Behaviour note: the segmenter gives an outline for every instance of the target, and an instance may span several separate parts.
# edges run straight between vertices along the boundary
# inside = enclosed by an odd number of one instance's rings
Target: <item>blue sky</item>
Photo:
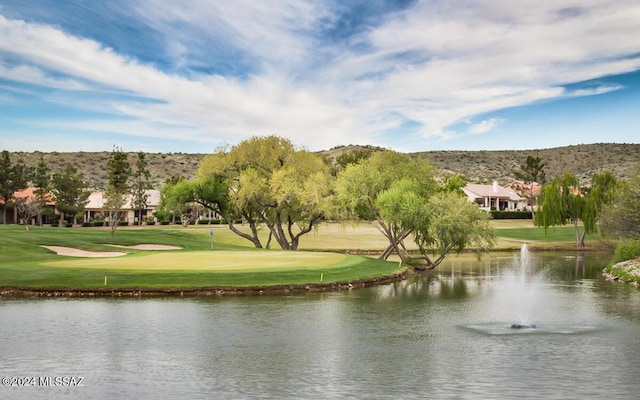
[[[640,3],[635,0],[542,1],[538,0],[435,0],[323,1],[281,0],[270,2],[250,0],[112,0],[104,3],[88,0],[0,0],[0,148],[12,151],[110,151],[115,145],[126,151],[209,153],[224,145],[233,145],[251,136],[275,134],[289,138],[295,145],[317,151],[346,144],[371,144],[403,151],[536,149],[597,142],[640,143]]]

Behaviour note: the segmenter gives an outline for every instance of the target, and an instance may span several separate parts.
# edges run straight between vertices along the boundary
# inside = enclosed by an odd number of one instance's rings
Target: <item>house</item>
[[[514,190],[500,186],[495,180],[492,185],[472,184],[468,184],[462,188],[469,201],[477,204],[482,209],[486,211],[495,210],[502,210],[513,211],[524,210],[526,205],[526,200],[517,194]]]
[[[29,187],[14,193],[13,197],[15,201],[24,199],[28,202],[34,201],[37,197],[35,191],[38,189],[34,187]],[[6,205],[6,221],[3,223],[10,224],[23,223],[20,219],[18,211],[14,204],[10,203]],[[51,219],[55,212],[55,202],[48,196],[46,196],[46,203],[45,208],[51,210],[42,214],[42,221],[45,225],[51,223]],[[32,218],[32,224],[37,223],[37,217]],[[0,198],[0,202],[4,203],[4,199]],[[0,220],[2,217],[0,214]]]
[[[84,222],[94,221],[96,218],[103,219],[106,211],[104,205],[106,201],[103,192],[96,191],[91,193],[88,199],[88,203],[84,206]],[[146,190],[145,193],[147,196],[147,205],[146,209],[142,210],[141,216],[143,220],[154,217],[153,213],[158,207],[160,203],[160,191],[153,189],[151,190]],[[138,210],[133,210],[131,196],[128,196],[126,203],[122,208],[122,210],[125,214],[124,220],[130,223],[137,222],[140,215]]]

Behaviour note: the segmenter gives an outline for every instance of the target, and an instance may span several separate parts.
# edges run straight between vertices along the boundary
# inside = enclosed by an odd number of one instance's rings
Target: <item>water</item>
[[[607,259],[592,255],[530,253],[526,257],[530,273],[523,282],[524,293],[513,290],[521,255],[494,254],[477,263],[472,257],[451,257],[442,269],[414,280],[372,288],[331,293],[304,293],[287,296],[189,299],[0,299],[0,377],[83,376],[82,387],[0,387],[0,398],[58,399],[79,398],[235,398],[313,399],[530,398],[570,399],[595,398],[636,398],[640,385],[640,298],[638,289],[604,281],[598,276]],[[523,310],[528,310],[522,320],[537,324],[537,329],[513,330],[509,327]],[[517,304],[518,292],[528,299],[524,308]]]

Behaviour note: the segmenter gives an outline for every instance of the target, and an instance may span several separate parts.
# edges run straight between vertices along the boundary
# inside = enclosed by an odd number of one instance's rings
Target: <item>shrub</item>
[[[201,219],[196,222],[200,225],[211,224],[211,220],[207,219]]]
[[[82,227],[93,227],[95,226],[94,222],[83,222],[82,225]]]
[[[129,225],[129,221],[119,221],[118,224],[118,226],[127,226]]]
[[[640,256],[640,240],[625,240],[618,243],[615,253],[614,263],[622,262],[636,258]]]
[[[170,221],[164,220],[159,222],[161,223],[159,224],[164,225],[169,225],[170,223]]]

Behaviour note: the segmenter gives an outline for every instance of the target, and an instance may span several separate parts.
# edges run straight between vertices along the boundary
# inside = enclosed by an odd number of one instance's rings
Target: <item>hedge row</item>
[[[531,211],[498,211],[492,210],[491,212],[492,218],[497,220],[500,219],[532,219],[533,217]]]

